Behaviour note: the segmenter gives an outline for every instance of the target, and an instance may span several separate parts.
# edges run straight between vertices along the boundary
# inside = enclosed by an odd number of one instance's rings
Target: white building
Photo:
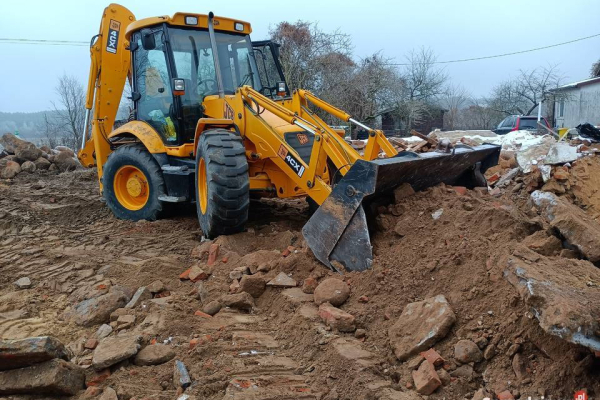
[[[593,125],[600,125],[600,77],[597,77],[565,85],[550,91],[558,95],[554,104],[554,126],[560,128],[573,128],[582,123],[589,123]]]

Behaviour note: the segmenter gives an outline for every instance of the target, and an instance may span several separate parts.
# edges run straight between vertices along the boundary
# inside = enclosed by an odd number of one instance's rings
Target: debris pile
[[[21,139],[10,133],[5,133],[0,139],[0,178],[5,179],[12,179],[21,172],[32,173],[39,171],[61,171],[59,172],[71,171],[81,167],[75,156],[74,152],[69,148],[62,146],[58,146],[54,149],[44,146],[38,148],[32,143]]]
[[[549,148],[526,173],[520,162],[525,145],[508,135],[499,168],[490,172],[490,189],[438,186],[417,193],[407,184],[397,189],[390,204],[378,204],[373,217],[374,268],[363,272],[337,274],[320,265],[305,244],[300,230],[310,216],[305,200],[264,199],[254,202],[247,232],[206,241],[199,230],[195,213],[183,211],[160,221],[125,221],[114,218],[101,201],[93,174],[21,174],[10,186],[0,185],[0,346],[0,394],[23,393],[20,384],[27,383],[27,393],[125,400],[148,398],[212,400],[266,398],[342,400],[359,399],[454,399],[572,397],[574,392],[585,388],[590,396],[600,396],[597,371],[600,366],[599,225],[600,158],[579,152],[576,160],[546,165]],[[13,357],[18,343],[30,343],[20,350],[26,357]],[[543,147],[548,139],[537,140],[529,149]],[[565,190],[547,190],[553,180]]]

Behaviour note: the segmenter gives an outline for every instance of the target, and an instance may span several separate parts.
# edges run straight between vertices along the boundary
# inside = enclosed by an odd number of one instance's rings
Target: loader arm
[[[129,44],[125,37],[126,27],[135,20],[134,15],[126,8],[117,4],[110,4],[104,11],[98,35],[93,38],[90,44],[90,66],[85,105],[86,110],[84,129],[81,148],[78,154],[78,158],[83,166],[90,168],[96,165],[98,170],[98,178],[100,182],[100,188],[102,192],[102,184],[101,180],[103,167],[112,150],[107,136],[112,130],[126,81],[130,74],[131,58],[131,53],[128,48]]]

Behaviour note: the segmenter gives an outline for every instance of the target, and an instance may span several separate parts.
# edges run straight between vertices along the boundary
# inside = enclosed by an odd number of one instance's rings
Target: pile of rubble
[[[21,139],[10,133],[5,133],[0,139],[0,178],[7,179],[13,178],[18,174],[22,172],[31,173],[44,170],[65,172],[75,170],[81,166],[75,157],[73,150],[63,146],[57,146],[54,150],[47,146],[37,147],[32,143]]]

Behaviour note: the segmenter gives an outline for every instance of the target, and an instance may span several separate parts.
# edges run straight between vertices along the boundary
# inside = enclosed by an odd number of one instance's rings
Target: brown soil
[[[575,390],[586,388],[591,396],[600,396],[600,362],[585,348],[546,334],[512,285],[505,280],[501,260],[534,232],[539,236],[544,226],[526,203],[527,194],[509,193],[500,199],[470,191],[462,197],[449,187],[439,186],[416,194],[399,205],[388,206],[377,218],[378,231],[372,234],[375,256],[372,270],[361,273],[347,273],[340,277],[351,285],[350,299],[340,308],[356,317],[357,327],[367,332],[364,339],[326,329],[315,316],[316,306],[305,298],[289,298],[281,288],[267,288],[250,315],[225,309],[209,320],[193,314],[203,307],[190,281],[181,281],[178,275],[197,261],[191,254],[202,238],[193,209],[181,211],[157,222],[136,222],[116,220],[99,197],[94,170],[56,175],[52,173],[20,174],[12,181],[0,182],[0,338],[13,338],[50,334],[67,343],[92,336],[98,326],[83,328],[62,320],[62,311],[74,302],[74,290],[107,281],[134,289],[160,279],[172,295],[168,303],[136,310],[136,333],[141,334],[143,343],[168,341],[188,368],[195,384],[185,392],[203,399],[289,399],[379,399],[380,387],[389,387],[418,397],[412,388],[411,368],[394,358],[386,333],[408,303],[443,293],[458,318],[450,333],[434,347],[446,361],[445,369],[454,370],[453,349],[458,340],[468,338],[496,348],[496,356],[475,365],[473,378],[455,378],[431,395],[429,399],[470,399],[479,388],[500,392],[508,388],[517,397],[571,398]],[[229,274],[235,267],[268,264],[267,280],[284,271],[301,284],[306,277],[338,276],[324,268],[306,248],[300,231],[309,214],[304,201],[261,200],[252,203],[247,232],[215,240],[221,248],[212,276],[204,283],[210,301],[230,292]],[[172,382],[173,361],[158,366],[140,367],[125,362],[112,368],[112,375],[101,385],[115,387],[120,399],[174,399],[177,395]],[[599,199],[590,182],[597,186],[598,158],[584,163],[580,161],[572,168],[573,195],[580,206],[600,211]],[[511,365],[512,353],[516,346],[526,362],[529,379],[518,383]],[[23,276],[31,277],[33,289],[16,291],[12,282]],[[280,254],[290,245],[296,250],[286,258]],[[442,216],[435,221],[431,214],[442,208]],[[195,337],[199,343],[191,350],[189,343]],[[255,388],[256,398],[243,390]]]

